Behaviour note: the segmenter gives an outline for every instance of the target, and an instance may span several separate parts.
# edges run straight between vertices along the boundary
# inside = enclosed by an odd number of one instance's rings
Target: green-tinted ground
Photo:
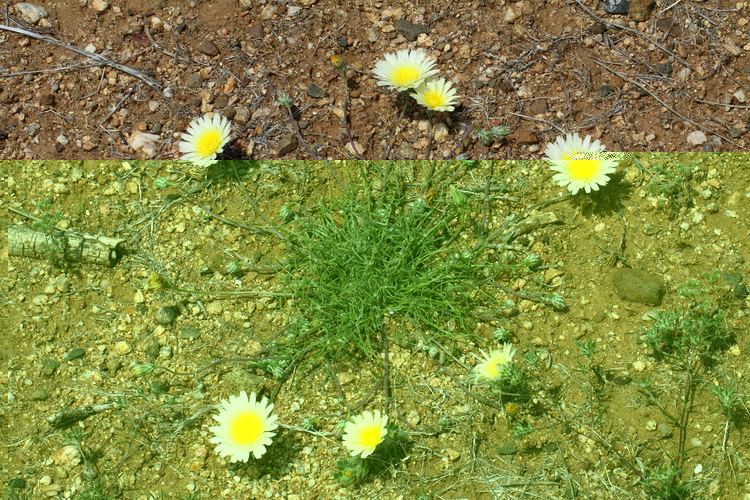
[[[190,178],[184,165],[152,162],[0,162],[2,227],[19,223],[49,233],[54,227],[125,239],[126,255],[112,268],[12,256],[3,275],[0,350],[0,488],[12,498],[399,498],[740,498],[750,493],[747,441],[750,396],[747,389],[750,262],[750,158],[746,155],[644,155],[626,160],[614,180],[597,195],[562,198],[548,168],[540,162],[409,163],[269,162],[217,165]],[[283,428],[262,460],[231,466],[209,445],[212,405],[241,390],[273,396]],[[345,487],[336,479],[337,462],[347,455],[340,438],[342,421],[364,409],[387,409],[392,422],[407,434],[407,446],[390,455],[388,463],[367,462],[370,474],[357,485]],[[485,351],[497,348],[512,341],[520,380],[502,391],[474,381],[471,372]],[[658,306],[621,297],[633,278],[630,267],[663,281],[664,296]],[[47,418],[89,405],[108,405],[70,425]],[[649,281],[636,284],[633,299],[649,302]],[[136,378],[132,363],[154,363],[154,373]]]

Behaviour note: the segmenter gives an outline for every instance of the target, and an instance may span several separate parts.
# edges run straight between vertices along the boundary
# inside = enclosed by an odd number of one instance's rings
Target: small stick
[[[308,153],[312,155],[314,159],[318,160],[321,158],[318,154],[305,140],[303,136],[301,128],[296,118],[295,118],[291,103],[289,102],[283,102],[282,104],[287,110],[289,116],[295,127],[294,131],[299,141],[308,152]]]
[[[327,373],[334,384],[338,393],[339,397],[344,404],[351,410],[351,407],[350,407],[343,389],[338,379],[337,375],[333,371],[329,362],[326,362],[325,367]]]
[[[213,218],[225,224],[251,232],[253,234],[270,234],[278,238],[283,241],[288,241],[288,239],[280,232],[270,227],[255,227],[231,220],[214,213],[208,207],[201,207],[201,209],[205,215]]]
[[[348,79],[345,72],[342,75],[345,90],[344,113],[344,119],[343,117],[345,131],[348,140],[353,152],[358,159],[363,160],[364,158],[359,152],[354,142],[351,130],[349,109],[350,105],[350,100]]]
[[[694,120],[677,112],[675,108],[671,106],[649,89],[626,74],[615,70],[611,68],[601,61],[595,58],[591,58],[593,62],[622,79],[634,85],[643,91],[647,93],[664,107],[675,115],[691,124],[699,129],[708,131],[710,133],[715,135],[732,144],[740,149],[746,150],[747,148],[726,136],[713,129],[704,126],[698,123]]]
[[[51,424],[52,427],[60,429],[69,427],[79,421],[85,420],[91,416],[118,406],[116,403],[105,403],[107,404],[92,405],[88,405],[84,407],[70,410],[62,410],[50,416],[46,417],[47,422]]]
[[[9,225],[8,230],[8,255],[34,258],[51,257],[58,255],[66,262],[78,262],[112,266],[117,263],[125,250],[121,247],[123,239],[56,230],[45,232],[18,225]]]
[[[427,160],[431,160],[432,149],[433,137],[433,112],[429,110],[429,126],[428,137],[427,156]]]
[[[388,336],[386,332],[383,332],[383,343],[384,365],[384,396],[385,400],[384,404],[385,406],[384,411],[386,415],[389,414],[390,407],[392,402],[392,392],[390,384],[390,372],[389,349]]]
[[[131,97],[138,89],[138,85],[134,85],[136,86],[130,88],[126,94],[123,97],[112,109],[102,121],[100,122],[100,126],[102,126],[120,109],[127,99]]]
[[[581,0],[574,0],[587,15],[604,26],[613,27],[634,34],[648,43],[652,44],[663,52],[673,57],[675,61],[686,67],[693,69],[689,63],[689,62],[651,38],[641,31],[621,24],[609,21],[598,16],[592,9],[581,2]]]
[[[111,67],[141,80],[157,91],[161,91],[161,85],[155,80],[135,69],[121,64],[106,58],[99,54],[84,50],[61,41],[53,37],[20,28],[4,25],[0,25],[0,30],[3,30],[37,39],[58,46],[95,61],[100,65]]]

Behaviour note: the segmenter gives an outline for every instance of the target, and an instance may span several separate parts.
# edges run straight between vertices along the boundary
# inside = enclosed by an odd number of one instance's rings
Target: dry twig
[[[107,66],[123,72],[144,82],[157,91],[161,91],[161,85],[155,80],[135,69],[121,64],[106,58],[102,55],[84,50],[66,43],[53,37],[24,29],[0,24],[0,30],[8,31],[46,42],[63,48],[90,59],[100,65]]]

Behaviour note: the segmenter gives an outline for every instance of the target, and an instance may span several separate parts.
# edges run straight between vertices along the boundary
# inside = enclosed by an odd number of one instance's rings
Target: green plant
[[[489,128],[478,128],[476,132],[477,138],[484,146],[489,146],[495,142],[509,135],[510,131],[509,127],[505,126],[496,125]]]
[[[456,335],[469,336],[472,331],[466,321],[474,304],[475,291],[482,280],[481,270],[488,265],[483,259],[483,246],[471,248],[463,240],[473,225],[466,203],[454,203],[449,190],[444,186],[433,187],[430,180],[425,180],[415,192],[409,190],[407,172],[386,170],[380,189],[364,184],[356,184],[340,198],[324,203],[310,216],[300,219],[288,236],[292,257],[289,263],[288,284],[305,327],[294,328],[297,334],[287,340],[293,344],[310,347],[328,359],[346,359],[352,356],[374,358],[380,350],[386,330],[393,331],[396,342],[412,343],[403,335],[407,329],[396,326],[410,324],[409,330],[429,331],[434,340],[452,340]]]
[[[726,327],[723,310],[713,308],[707,302],[693,306],[688,312],[672,311],[658,313],[655,317],[653,326],[647,330],[643,338],[646,345],[651,349],[654,356],[660,360],[665,359],[670,360],[680,365],[693,364],[699,361],[709,365],[713,362],[716,353],[729,347],[734,342],[734,335]]]
[[[656,197],[659,208],[667,211],[670,217],[675,217],[681,208],[690,208],[693,204],[693,193],[690,183],[694,176],[694,167],[679,161],[673,165],[667,162],[671,159],[661,157],[653,159],[661,164],[646,168],[637,156],[632,156],[633,163],[640,168],[649,172],[651,176],[646,189],[651,195]],[[649,161],[644,158],[644,162]]]
[[[692,498],[695,492],[691,483],[682,479],[682,472],[680,467],[673,463],[668,465],[659,465],[649,470],[642,470],[642,481],[646,491],[650,497],[665,500],[681,500]]]

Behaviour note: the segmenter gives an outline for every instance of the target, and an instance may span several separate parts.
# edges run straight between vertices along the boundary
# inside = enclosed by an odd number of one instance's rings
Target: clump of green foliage
[[[679,364],[700,360],[707,365],[711,364],[716,353],[729,347],[733,342],[734,336],[726,327],[723,311],[713,308],[707,303],[696,304],[689,312],[673,311],[662,312],[656,315],[653,326],[647,330],[644,336],[644,342],[652,351],[656,359],[676,360]]]
[[[290,329],[291,343],[315,350],[327,359],[374,358],[381,350],[387,323],[396,342],[403,341],[406,330],[427,332],[438,341],[470,334],[471,325],[466,322],[474,305],[477,288],[483,279],[481,273],[487,266],[483,246],[469,243],[475,223],[468,201],[451,187],[450,181],[432,184],[438,173],[432,171],[424,182],[414,182],[411,173],[402,168],[392,169],[386,166],[379,183],[356,182],[340,197],[323,203],[307,217],[301,217],[288,236],[292,256],[289,262],[288,284],[300,315],[297,325]]]

